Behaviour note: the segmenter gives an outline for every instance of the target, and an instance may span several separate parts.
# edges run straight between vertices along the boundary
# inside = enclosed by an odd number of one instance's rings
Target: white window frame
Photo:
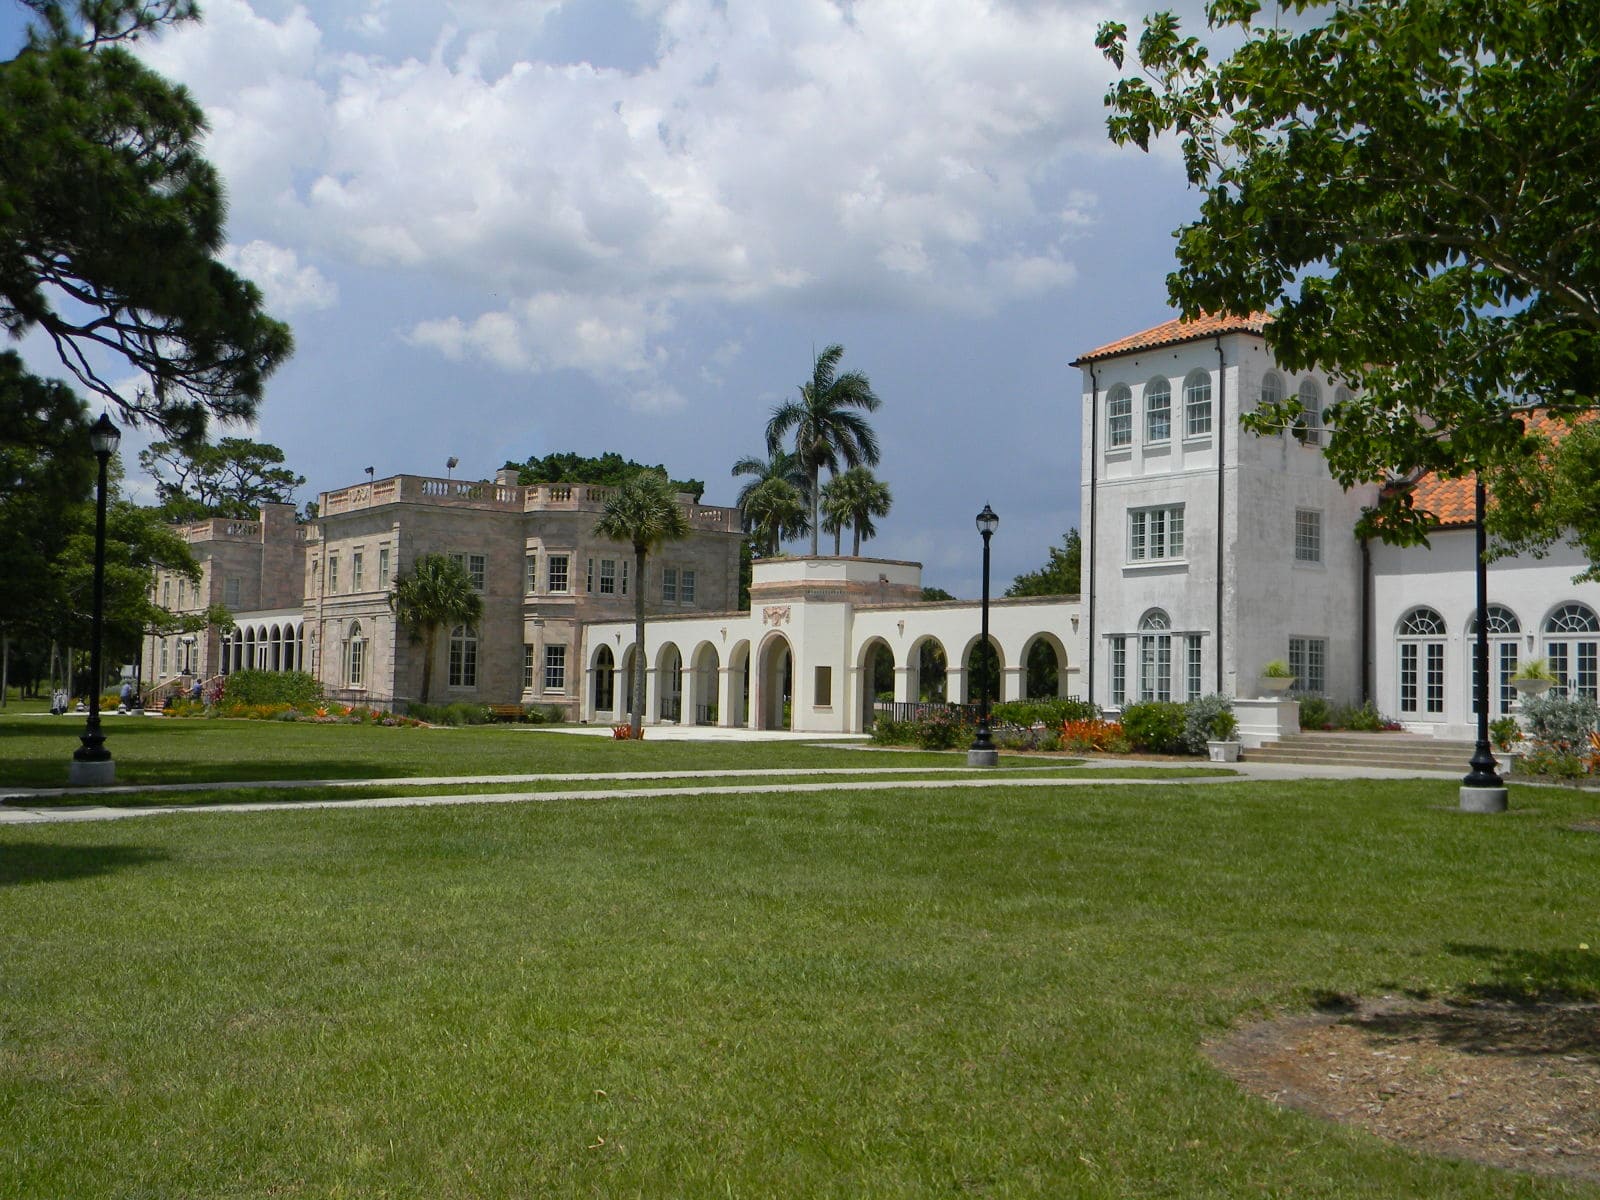
[[[544,691],[565,693],[566,689],[566,669],[567,647],[563,644],[546,644],[544,659]]]
[[[692,569],[682,569],[680,573],[679,588],[679,603],[683,605],[691,605],[695,603],[696,587],[696,571]]]
[[[383,546],[378,549],[378,587],[385,588],[392,582],[391,569],[391,551],[389,547]]]
[[[471,689],[477,687],[477,675],[479,644],[479,633],[470,626],[458,625],[450,631],[447,664],[447,686],[451,688]]]
[[[1131,390],[1126,384],[1117,384],[1112,387],[1107,396],[1106,419],[1106,430],[1107,446],[1109,450],[1127,449],[1133,442],[1133,403]]]
[[[538,562],[537,552],[529,552],[525,554],[524,575],[524,594],[529,595],[535,594],[537,590],[538,574],[537,570]]]
[[[1202,438],[1211,436],[1213,428],[1212,380],[1208,372],[1196,370],[1186,377],[1184,385],[1185,438]]]
[[[1128,510],[1128,523],[1127,559],[1129,563],[1182,561],[1184,557],[1184,504],[1175,504],[1132,509]]]
[[[1322,550],[1322,511],[1296,508],[1294,519],[1294,559],[1296,563],[1319,564],[1323,563]]]
[[[339,556],[331,553],[328,557],[328,594],[339,594]]]
[[[599,595],[616,595],[616,574],[617,561],[613,559],[601,559],[599,569]]]
[[[566,554],[546,554],[546,587],[548,592],[556,594],[565,594],[569,591],[570,579],[569,564],[570,556]]]
[[[661,577],[661,600],[663,604],[677,603],[678,587],[678,573],[675,567],[663,567]]]
[[[1289,640],[1288,662],[1294,682],[1291,690],[1296,694],[1311,695],[1322,695],[1326,693],[1326,668],[1328,643],[1326,638],[1291,636]]]
[[[368,643],[359,621],[352,621],[349,632],[346,650],[346,687],[353,689],[365,689],[365,671]]]
[[[524,643],[522,686],[524,690],[532,690],[534,685],[535,659],[535,645],[528,643]]]
[[[358,550],[352,552],[351,559],[351,587],[353,592],[359,592],[363,590],[364,576],[364,551]]]
[[[1144,401],[1145,419],[1145,443],[1150,444],[1167,444],[1171,438],[1172,410],[1172,390],[1169,380],[1156,378],[1146,385]]]
[[[1322,395],[1322,388],[1315,380],[1305,379],[1300,382],[1297,389],[1297,396],[1302,407],[1302,429],[1300,437],[1303,444],[1311,446],[1321,446],[1323,442]]]

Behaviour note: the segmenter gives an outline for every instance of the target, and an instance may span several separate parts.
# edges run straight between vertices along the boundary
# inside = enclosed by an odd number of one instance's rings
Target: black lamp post
[[[89,700],[89,714],[80,747],[75,751],[69,769],[69,783],[73,785],[98,785],[113,783],[115,769],[111,754],[105,747],[100,718],[100,691],[102,679],[102,653],[104,614],[104,575],[108,461],[120,444],[120,432],[107,414],[103,413],[90,429],[90,441],[98,461],[91,651],[91,686]]]
[[[1481,475],[1475,478],[1475,573],[1477,620],[1473,689],[1479,699],[1477,715],[1476,746],[1470,762],[1472,771],[1463,778],[1460,790],[1460,808],[1465,811],[1490,813],[1505,811],[1509,797],[1504,782],[1496,770],[1496,762],[1490,746],[1488,726],[1490,709],[1487,582],[1487,541],[1484,523],[1485,490]]]
[[[976,516],[976,525],[983,542],[982,568],[981,643],[986,653],[985,667],[979,690],[980,698],[979,718],[976,737],[968,752],[968,766],[996,766],[998,757],[991,735],[988,666],[996,662],[989,636],[990,548],[991,539],[999,524],[999,518],[986,502],[984,509]]]

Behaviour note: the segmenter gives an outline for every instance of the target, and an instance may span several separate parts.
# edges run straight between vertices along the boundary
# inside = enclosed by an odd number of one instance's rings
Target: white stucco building
[[[1417,505],[1442,517],[1431,548],[1364,543],[1353,534],[1361,509],[1377,498],[1373,486],[1344,490],[1331,478],[1320,449],[1329,432],[1314,421],[1302,435],[1259,436],[1241,429],[1238,419],[1265,400],[1297,397],[1315,412],[1339,399],[1342,383],[1319,372],[1288,373],[1274,364],[1262,335],[1266,318],[1258,315],[1167,322],[1080,355],[1082,394],[1085,694],[1108,709],[1141,699],[1183,699],[1210,692],[1253,697],[1263,663],[1286,659],[1297,678],[1297,690],[1341,701],[1368,700],[1417,731],[1469,737],[1475,725],[1468,630],[1474,627],[1473,540],[1469,481],[1417,480]],[[1595,697],[1600,585],[1571,582],[1584,563],[1565,547],[1542,560],[1506,559],[1492,563],[1489,575],[1493,713],[1500,714],[1511,697],[1508,679],[1522,657],[1544,655],[1573,692]]]

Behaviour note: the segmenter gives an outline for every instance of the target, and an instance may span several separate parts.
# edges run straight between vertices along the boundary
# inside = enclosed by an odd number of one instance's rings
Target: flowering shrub
[[[624,723],[612,726],[612,732],[614,740],[632,740],[632,729],[631,724]],[[639,740],[644,739],[644,730],[641,725],[638,736]]]
[[[935,750],[951,749],[970,742],[976,734],[972,725],[968,725],[957,711],[946,709],[939,709],[931,712],[915,722],[914,741],[920,748]]]
[[[1076,752],[1102,752],[1125,753],[1129,747],[1122,727],[1119,723],[1096,719],[1067,720],[1062,726],[1060,742],[1064,749]]]

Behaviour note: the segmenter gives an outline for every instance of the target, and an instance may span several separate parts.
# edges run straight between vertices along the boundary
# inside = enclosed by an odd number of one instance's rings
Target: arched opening
[[[873,638],[866,643],[859,656],[859,665],[861,716],[861,730],[866,731],[872,728],[879,705],[890,706],[894,700],[895,671],[893,653],[887,642],[880,638]]]
[[[360,689],[365,687],[367,651],[367,642],[360,621],[352,621],[348,633],[346,656],[346,686],[352,689]]]
[[[1518,668],[1520,652],[1520,623],[1514,612],[1502,605],[1490,604],[1488,608],[1487,637],[1488,642],[1490,715],[1507,715],[1518,696],[1512,682]],[[1475,715],[1482,708],[1482,697],[1478,687],[1478,669],[1480,658],[1477,638],[1479,621],[1476,612],[1468,622],[1466,634],[1472,658],[1470,711]]]
[[[946,699],[948,667],[948,660],[943,646],[936,638],[928,637],[918,642],[914,649],[915,677],[912,681],[911,695],[916,700],[924,702],[941,702]]]
[[[986,641],[981,636],[969,644],[965,660],[965,704],[979,704],[985,695],[992,705],[1000,699],[1000,679],[1002,663],[997,646],[992,637]]]
[[[658,720],[663,722],[682,723],[682,656],[676,645],[669,642],[662,647],[657,658],[656,673],[658,702],[657,706]]]
[[[1063,697],[1067,694],[1066,653],[1060,643],[1053,635],[1039,634],[1032,639],[1026,648],[1024,658],[1025,667],[1024,696],[1028,699],[1045,699]]]
[[[691,660],[689,687],[690,714],[695,725],[714,725],[718,723],[719,712],[718,695],[719,661],[716,647],[707,641],[702,643],[694,650]]]
[[[1172,697],[1172,650],[1171,623],[1167,613],[1160,609],[1151,609],[1144,614],[1139,625],[1138,699],[1142,702],[1157,701],[1170,701]]]
[[[792,695],[793,657],[788,640],[781,634],[773,634],[763,646],[759,659],[755,690],[760,712],[757,728],[769,730],[792,729]]]
[[[598,719],[605,719],[615,712],[615,661],[610,647],[602,644],[594,656],[591,693],[593,710]]]
[[[1442,719],[1445,708],[1445,644],[1446,626],[1441,614],[1430,608],[1418,606],[1403,616],[1397,626],[1399,671],[1398,684],[1398,706],[1403,717],[1430,719]]]
[[[624,704],[620,715],[629,719],[639,710],[639,694],[640,689],[637,677],[637,648],[631,645],[623,652],[621,685]]]
[[[729,700],[730,710],[725,719],[728,725],[736,727],[746,727],[750,724],[751,664],[750,643],[742,640],[735,643],[729,655],[729,667],[730,681]]]
[[[1592,609],[1583,603],[1569,602],[1558,606],[1546,619],[1543,626],[1546,663],[1557,681],[1551,693],[1578,698],[1598,699],[1597,687],[1600,683],[1600,661],[1600,620]]]

